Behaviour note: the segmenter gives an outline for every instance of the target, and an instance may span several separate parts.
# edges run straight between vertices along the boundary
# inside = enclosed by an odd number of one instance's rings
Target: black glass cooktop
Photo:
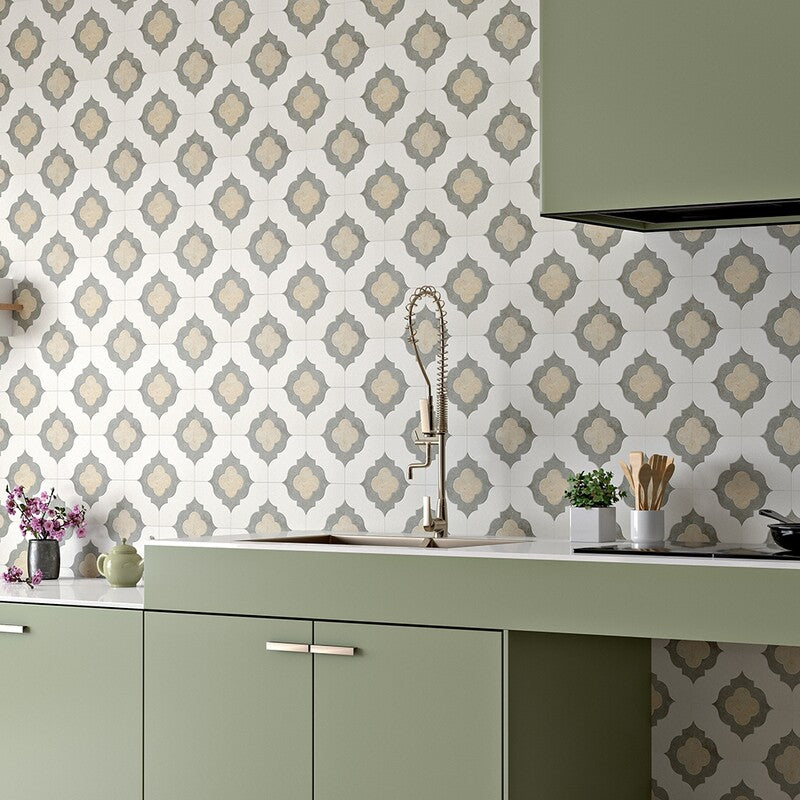
[[[617,554],[637,556],[671,556],[751,559],[800,560],[800,555],[787,551],[765,545],[738,545],[726,544],[698,546],[694,547],[669,543],[647,546],[628,543],[618,543],[606,545],[580,546],[572,548],[575,553],[605,554]]]

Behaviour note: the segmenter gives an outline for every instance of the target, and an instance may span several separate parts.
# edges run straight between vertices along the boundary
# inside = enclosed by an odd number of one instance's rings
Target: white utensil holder
[[[631,510],[630,529],[630,539],[633,544],[659,544],[664,542],[665,534],[664,510]]]

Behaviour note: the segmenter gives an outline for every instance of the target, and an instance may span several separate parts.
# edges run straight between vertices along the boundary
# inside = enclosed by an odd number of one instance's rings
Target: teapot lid
[[[111,550],[111,554],[136,554],[138,552],[134,546],[127,544],[127,537],[124,537],[121,543],[115,546]]]

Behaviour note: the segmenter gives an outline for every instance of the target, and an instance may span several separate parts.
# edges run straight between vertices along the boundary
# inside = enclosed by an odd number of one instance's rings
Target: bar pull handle
[[[0,633],[17,634],[22,634],[26,632],[26,627],[21,625],[0,625]]]
[[[310,649],[309,644],[302,643],[275,642],[269,641],[266,644],[266,650],[276,652],[298,653],[305,654],[309,653]]]
[[[312,644],[310,647],[310,653],[317,655],[350,656],[354,656],[356,651],[355,647],[320,645]]]

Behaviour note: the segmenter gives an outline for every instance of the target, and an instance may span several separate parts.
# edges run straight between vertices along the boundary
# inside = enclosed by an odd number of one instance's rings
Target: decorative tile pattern
[[[764,538],[765,528],[749,522],[761,504],[799,513],[800,399],[800,285],[797,280],[800,226],[642,235],[588,225],[555,224],[540,217],[538,5],[510,0],[347,0],[277,0],[267,10],[247,0],[216,0],[184,6],[178,0],[46,1],[37,4],[1,2],[0,151],[0,273],[16,280],[17,334],[0,342],[0,466],[10,482],[53,484],[65,496],[90,502],[90,537],[65,543],[64,570],[95,575],[95,557],[123,535],[200,537],[237,528],[266,533],[309,525],[380,532],[416,526],[420,508],[403,472],[422,381],[403,335],[402,311],[410,288],[427,282],[444,288],[450,313],[453,522],[459,533],[565,538],[569,521],[563,494],[567,472],[598,464],[618,473],[617,458],[632,449],[670,449],[680,460],[667,510],[669,537],[686,544]],[[674,764],[714,798],[767,797],[777,784],[769,775],[728,772],[731,735],[744,749],[758,739],[757,763],[789,732],[773,730],[777,686],[793,689],[800,662],[788,648],[766,649],[761,670],[722,668],[729,651],[672,642],[676,661],[657,668],[662,736],[652,796],[676,799],[690,787],[664,756],[677,736]],[[791,741],[773,752],[771,773],[791,797]],[[767,720],[749,734],[744,689],[734,681],[742,673]],[[701,689],[710,711],[691,728],[684,682]],[[16,561],[24,552],[13,528],[0,524],[0,560]],[[427,363],[435,355],[436,327],[423,310],[419,331]],[[709,739],[722,759],[714,774]]]

